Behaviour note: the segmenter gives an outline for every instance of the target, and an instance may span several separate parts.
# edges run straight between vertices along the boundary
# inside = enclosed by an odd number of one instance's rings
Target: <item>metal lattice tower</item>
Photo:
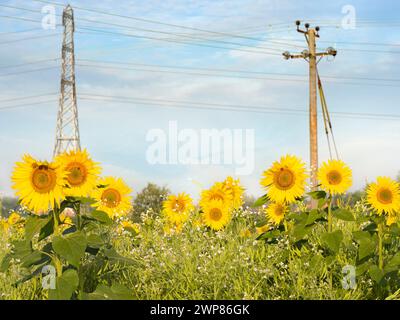
[[[74,19],[72,6],[68,5],[63,11],[63,15],[62,17],[64,29],[62,49],[62,64],[61,87],[61,91],[59,101],[59,107],[57,120],[56,139],[54,151],[53,155],[55,156],[66,151],[73,150],[80,150],[80,140],[78,120],[78,114],[76,96],[75,73],[74,39]]]

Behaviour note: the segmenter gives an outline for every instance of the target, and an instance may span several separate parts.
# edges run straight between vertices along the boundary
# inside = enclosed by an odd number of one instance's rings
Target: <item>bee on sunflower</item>
[[[64,193],[68,196],[79,197],[88,197],[96,187],[98,176],[101,172],[101,169],[99,165],[91,159],[87,151],[73,150],[71,151],[57,156],[55,161],[66,173],[66,177],[65,177],[68,187],[64,189]]]
[[[16,195],[19,196],[21,204],[34,213],[39,215],[41,214],[45,214],[50,210],[60,206],[61,201],[65,198],[64,188],[65,186],[65,179],[67,174],[59,164],[53,162],[41,161],[35,159],[29,155],[24,155],[21,162],[17,162],[11,177],[13,183],[12,188],[16,191]]]
[[[268,197],[273,201],[279,203],[291,203],[297,201],[295,200],[304,194],[307,175],[306,173],[305,164],[297,157],[290,155],[282,156],[279,161],[275,161],[271,167],[263,173],[263,177],[260,183],[267,191]]]
[[[98,210],[106,212],[111,218],[121,217],[127,215],[131,211],[132,207],[132,198],[130,195],[132,191],[124,182],[121,178],[108,177],[100,179],[97,182],[98,187],[92,192],[92,198],[96,201],[91,205]]]
[[[189,195],[185,193],[180,193],[177,195],[170,195],[163,203],[163,208],[162,212],[169,221],[173,223],[183,223],[187,221],[191,213],[194,209],[193,201]]]

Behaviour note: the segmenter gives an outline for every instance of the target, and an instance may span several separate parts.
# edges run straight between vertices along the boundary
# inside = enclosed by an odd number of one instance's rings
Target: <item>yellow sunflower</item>
[[[121,225],[119,229],[119,233],[122,233],[122,230],[125,230],[135,234],[136,235],[138,235],[140,232],[140,226],[138,223],[134,223],[130,221],[125,220],[121,222]]]
[[[323,189],[331,194],[342,194],[346,192],[350,188],[352,184],[352,174],[351,170],[343,161],[339,160],[329,160],[328,162],[324,162],[318,171],[318,179],[321,184],[322,189]]]
[[[385,213],[390,215],[394,215],[400,208],[400,184],[388,177],[378,177],[376,183],[372,183],[368,186],[367,193],[367,201],[378,214],[380,215]]]
[[[99,210],[106,212],[111,218],[123,216],[127,215],[131,211],[132,207],[131,201],[132,201],[130,194],[132,191],[120,178],[106,177],[101,179],[97,181],[98,187],[93,191],[92,196],[95,201],[95,203],[91,205]]]
[[[202,208],[203,212],[203,220],[205,225],[210,227],[214,230],[220,230],[229,223],[230,217],[229,208],[220,200],[211,200],[204,204]]]
[[[280,224],[280,223],[284,218],[285,214],[287,211],[287,206],[283,203],[270,203],[270,204],[266,209],[266,214],[268,219],[275,224]]]
[[[101,169],[99,165],[91,159],[87,151],[83,150],[84,151],[72,151],[59,155],[55,160],[55,162],[62,166],[67,173],[66,180],[68,183],[68,187],[63,191],[68,196],[85,197],[89,196],[92,191],[96,186],[96,182],[101,171]]]
[[[243,204],[243,197],[244,189],[241,187],[239,179],[235,180],[230,176],[228,176],[223,183],[229,193],[231,194],[232,198],[232,205],[233,209],[239,209]]]
[[[191,197],[185,193],[181,193],[177,195],[170,195],[163,203],[163,213],[170,222],[177,223],[181,223],[186,222],[189,217],[190,213],[194,210],[194,206]]]
[[[389,226],[393,224],[396,224],[399,220],[399,215],[397,214],[389,214],[386,221],[386,225]]]
[[[20,222],[22,222],[22,218],[18,213],[14,212],[13,212],[9,215],[8,219],[8,223],[11,225],[15,225]]]
[[[168,221],[164,224],[163,228],[164,234],[167,235],[180,234],[182,231],[183,227],[183,223],[180,222],[176,223],[175,223]]]
[[[259,234],[259,235],[268,231],[271,229],[271,226],[267,224],[264,225],[259,227],[256,227],[256,233]]]
[[[261,184],[267,191],[269,197],[272,201],[281,203],[285,202],[289,203],[294,202],[296,198],[300,197],[304,194],[305,186],[305,182],[307,177],[305,165],[299,158],[291,155],[288,155],[281,157],[280,161],[275,161],[271,167],[263,173],[263,179],[261,180]]]
[[[213,200],[219,200],[226,205],[230,206],[233,199],[231,190],[229,190],[225,184],[220,182],[216,182],[210,189],[202,191],[201,196],[200,202],[200,206],[204,206],[208,203]]]
[[[36,214],[43,214],[47,213],[49,209],[53,209],[57,206],[58,207],[65,196],[63,190],[65,182],[64,179],[66,175],[61,166],[58,165],[52,162],[40,161],[36,160],[29,155],[24,155],[21,162],[17,162],[12,175],[13,189],[16,190],[16,195],[20,197],[21,204]]]

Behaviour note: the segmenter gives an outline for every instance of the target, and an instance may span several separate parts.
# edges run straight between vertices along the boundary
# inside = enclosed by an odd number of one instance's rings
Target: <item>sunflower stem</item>
[[[384,265],[383,256],[383,232],[384,226],[382,222],[379,222],[378,227],[378,246],[379,264],[379,269],[382,270],[383,270]]]
[[[55,235],[59,235],[59,230],[58,225],[59,227],[58,216],[58,208],[54,208],[53,213],[53,221],[54,219],[53,224],[54,222],[53,227],[53,234]]]
[[[328,232],[332,232],[333,227],[332,226],[332,195],[329,195],[328,202]]]

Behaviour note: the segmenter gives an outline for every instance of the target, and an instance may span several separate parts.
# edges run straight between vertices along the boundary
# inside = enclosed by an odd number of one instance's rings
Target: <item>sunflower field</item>
[[[376,181],[367,185],[365,195],[361,200],[352,203],[345,194],[352,185],[352,170],[341,160],[330,160],[321,164],[318,174],[319,188],[308,193],[308,173],[302,160],[292,155],[283,156],[263,172],[260,182],[266,192],[250,205],[244,203],[244,187],[237,178],[229,177],[203,190],[197,203],[185,192],[168,196],[163,202],[161,212],[146,211],[140,214],[140,219],[133,220],[132,189],[121,178],[101,176],[101,166],[84,150],[61,154],[50,162],[37,160],[27,154],[15,165],[11,178],[15,192],[19,199],[19,207],[0,219],[0,299],[8,300],[25,299],[39,300],[136,299],[400,299],[400,227],[399,222],[400,200],[400,184],[388,177],[378,177]]]

